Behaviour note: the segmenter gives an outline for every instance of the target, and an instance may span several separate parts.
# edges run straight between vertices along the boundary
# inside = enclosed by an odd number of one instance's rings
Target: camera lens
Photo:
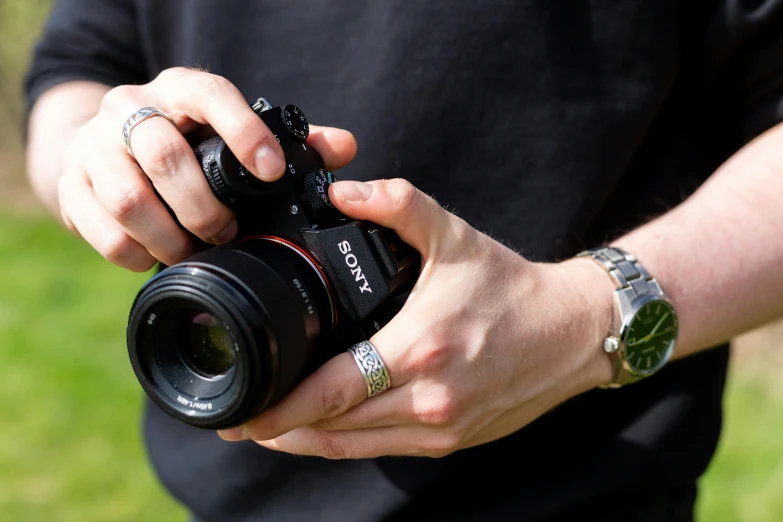
[[[206,377],[214,377],[228,371],[236,362],[235,343],[226,326],[222,324],[211,314],[207,312],[191,312],[184,317],[180,329],[180,336],[178,343],[180,355],[187,364],[195,371]]]
[[[239,344],[232,333],[239,326],[229,326],[230,320],[221,318],[227,315],[225,310],[220,310],[219,303],[210,303],[209,297],[196,291],[184,292],[182,288],[167,288],[149,307],[147,322],[142,326],[136,327],[140,336],[137,343],[145,348],[142,354],[144,372],[159,392],[181,401],[186,398],[211,412],[226,396],[236,377],[235,365]]]
[[[275,403],[309,372],[321,364],[329,355],[324,348],[324,336],[332,330],[335,312],[333,299],[326,280],[317,264],[297,245],[278,238],[257,238],[204,251],[181,263],[168,267],[152,278],[140,291],[130,313],[127,335],[130,360],[139,381],[149,396],[164,412],[189,424],[203,428],[218,429],[240,425]]]

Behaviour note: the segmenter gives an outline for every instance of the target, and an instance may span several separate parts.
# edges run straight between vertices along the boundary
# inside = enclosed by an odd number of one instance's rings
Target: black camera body
[[[390,230],[368,222],[352,220],[335,209],[328,197],[329,184],[337,180],[325,168],[319,153],[305,143],[310,129],[305,115],[294,106],[274,107],[261,97],[252,107],[277,138],[286,156],[287,172],[280,180],[268,184],[257,179],[242,166],[220,137],[212,137],[193,148],[214,194],[234,211],[240,228],[236,242],[207,249],[182,262],[163,269],[142,288],[132,307],[127,332],[129,356],[138,379],[151,399],[168,414],[196,427],[219,429],[240,425],[275,403],[308,374],[332,356],[361,340],[368,339],[397,313],[419,272],[419,254]]]

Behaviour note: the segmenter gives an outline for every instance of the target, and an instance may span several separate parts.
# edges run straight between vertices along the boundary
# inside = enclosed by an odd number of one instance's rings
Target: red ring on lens
[[[324,283],[327,291],[332,308],[333,328],[337,323],[338,313],[336,303],[335,295],[328,277],[322,266],[318,261],[306,248],[291,240],[280,236],[268,235],[255,235],[243,238],[240,242],[242,242],[253,239],[263,239],[283,244],[291,248],[296,251],[308,260],[313,267],[319,272],[320,277]]]

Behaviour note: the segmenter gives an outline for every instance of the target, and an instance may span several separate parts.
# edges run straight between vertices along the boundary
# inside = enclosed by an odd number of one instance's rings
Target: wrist
[[[548,266],[561,287],[559,294],[563,297],[564,314],[568,319],[565,341],[581,363],[579,373],[575,377],[576,393],[580,393],[610,382],[613,376],[613,363],[602,347],[605,339],[612,330],[615,313],[614,295],[615,287],[609,276],[604,272],[591,259],[575,258]]]

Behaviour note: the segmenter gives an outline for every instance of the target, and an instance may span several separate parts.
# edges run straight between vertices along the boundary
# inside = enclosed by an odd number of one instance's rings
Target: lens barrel
[[[165,269],[154,277],[142,288],[131,310],[127,332],[129,355],[136,376],[151,399],[169,415],[200,428],[219,429],[240,425],[276,402],[326,356],[321,348],[323,335],[331,331],[334,321],[334,303],[327,283],[319,269],[300,248],[286,241],[273,238],[257,238],[210,249]]]

